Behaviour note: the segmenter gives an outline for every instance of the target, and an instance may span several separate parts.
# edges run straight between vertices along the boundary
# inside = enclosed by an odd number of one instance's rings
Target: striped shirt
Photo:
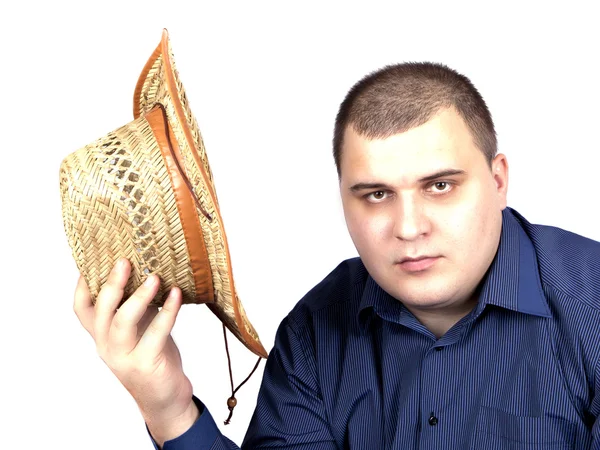
[[[343,262],[299,302],[281,324],[266,365],[257,403],[242,449],[281,448],[300,450],[367,449],[439,450],[444,449],[600,449],[600,243],[554,227],[531,224],[513,208],[504,209],[499,251],[482,283],[478,306],[438,339],[400,303],[375,284],[358,257]],[[208,410],[194,397],[202,415],[184,435],[165,443],[164,450],[214,450],[239,448],[221,434]]]

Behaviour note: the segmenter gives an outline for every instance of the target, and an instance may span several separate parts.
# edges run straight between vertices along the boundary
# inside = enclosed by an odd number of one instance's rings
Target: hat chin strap
[[[177,157],[174,151],[173,146],[171,139],[169,127],[166,110],[164,106],[160,103],[154,105],[158,107],[162,110],[166,137],[168,142],[168,146],[170,151],[179,171],[193,198],[195,202],[198,207],[209,221],[212,222],[213,218],[203,207],[197,197],[184,171],[181,166]]]
[[[183,170],[175,153],[171,139],[169,125],[165,108],[161,103],[157,103],[156,106],[162,110],[165,130],[165,134],[167,139],[169,149],[180,173],[197,206],[202,212],[208,220],[212,222],[213,218],[202,206],[193,189],[188,179],[186,174]],[[232,392],[231,397],[228,398],[227,403],[229,414],[224,423],[226,425],[230,424],[234,409],[237,404],[237,400],[234,396],[242,386],[248,381],[258,368],[262,357],[259,357],[254,367],[249,375],[239,384],[237,388],[234,388],[230,353],[229,352],[226,329],[224,322],[223,324],[223,333],[227,357],[231,388]]]
[[[237,388],[234,389],[230,354],[229,353],[226,329],[225,325],[223,323],[223,331],[228,362],[229,371],[232,393],[231,397],[227,401],[227,405],[230,412],[228,417],[224,422],[225,426],[229,424],[233,414],[233,410],[237,404],[237,400],[235,397],[236,392],[250,379],[257,369],[261,361],[262,357],[259,357],[254,367],[251,372],[244,381],[239,384]]]

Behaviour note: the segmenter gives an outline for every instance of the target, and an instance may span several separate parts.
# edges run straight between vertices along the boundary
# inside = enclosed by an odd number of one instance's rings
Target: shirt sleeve
[[[592,427],[592,449],[600,449],[600,358],[597,362],[595,370],[595,383],[594,388],[595,388],[590,410],[590,413],[594,420]]]
[[[278,329],[274,347],[268,357],[256,406],[250,425],[241,448],[245,450],[268,448],[303,450],[333,450],[337,449],[331,434],[325,408],[321,397],[315,369],[314,358],[307,357],[310,338],[301,341],[285,319]],[[195,402],[201,412],[200,417],[189,430],[179,437],[165,442],[162,450],[227,450],[240,448],[222,434],[208,410],[195,396]],[[160,449],[149,433],[156,450]]]
[[[197,421],[182,435],[174,439],[166,441],[161,449],[165,450],[222,450],[239,449],[239,447],[222,435],[209,411],[198,398],[194,396],[193,400],[201,413]],[[159,450],[160,448],[150,433],[146,424],[146,429],[155,449]]]
[[[300,338],[290,325],[290,321],[286,317],[278,329],[274,346],[267,361],[257,401],[257,405],[242,446],[243,449],[278,448],[282,449],[291,448],[295,450],[332,450],[337,448],[333,439],[326,411],[320,391],[313,355],[311,340],[305,332]]]

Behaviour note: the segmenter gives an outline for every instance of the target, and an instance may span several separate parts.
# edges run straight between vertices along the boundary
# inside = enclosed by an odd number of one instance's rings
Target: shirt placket
[[[420,406],[419,410],[421,423],[418,441],[420,450],[439,449],[445,435],[448,421],[445,419],[443,407],[441,399],[441,390],[445,389],[447,371],[447,367],[444,363],[446,348],[438,342],[427,351],[423,358],[421,365],[420,390]]]

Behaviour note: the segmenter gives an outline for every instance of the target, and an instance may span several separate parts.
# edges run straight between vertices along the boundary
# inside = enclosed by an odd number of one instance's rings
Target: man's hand
[[[121,259],[116,263],[105,284],[102,288],[94,305],[87,285],[83,277],[79,278],[75,293],[74,310],[81,323],[95,341],[98,354],[134,398],[154,439],[162,446],[165,441],[183,434],[198,418],[199,412],[192,400],[193,391],[191,383],[183,371],[180,353],[170,334],[181,306],[181,290],[173,288],[160,311],[149,304],[159,289],[159,278],[153,274],[116,310],[122,299],[131,269],[128,259]]]

